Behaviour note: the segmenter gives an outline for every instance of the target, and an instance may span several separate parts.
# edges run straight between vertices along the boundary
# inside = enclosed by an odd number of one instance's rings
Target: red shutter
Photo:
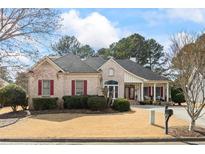
[[[54,95],[54,80],[50,80],[50,95]]]
[[[84,80],[84,95],[87,95],[87,80]]]
[[[161,88],[160,91],[161,89],[160,95],[161,93],[161,97],[163,97],[163,87],[161,87]]]
[[[75,94],[75,80],[72,80],[72,84],[71,82],[72,88],[72,96],[76,95]]]
[[[42,80],[38,80],[38,95],[42,95]]]

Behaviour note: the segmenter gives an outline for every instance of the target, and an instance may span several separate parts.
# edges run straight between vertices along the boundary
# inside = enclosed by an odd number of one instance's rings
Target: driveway
[[[188,123],[190,120],[190,118],[187,112],[184,107],[180,106],[170,106],[169,109],[173,109],[174,115],[178,118],[184,120],[186,120]],[[149,110],[153,110],[164,113],[165,108],[164,107],[164,106],[148,105],[135,105],[131,107],[136,108],[140,108]],[[205,114],[202,113],[205,113],[205,109],[204,108],[201,114],[202,115],[196,122],[196,124],[201,126],[205,127]]]

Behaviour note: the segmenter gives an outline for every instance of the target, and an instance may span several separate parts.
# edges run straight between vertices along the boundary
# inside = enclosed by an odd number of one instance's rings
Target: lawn
[[[97,137],[125,137],[127,138],[132,137],[155,138],[172,137],[169,135],[164,135],[164,128],[163,130],[164,122],[164,117],[162,113],[156,113],[156,125],[150,125],[148,121],[149,121],[149,111],[142,109],[133,109],[132,111],[123,113],[117,113],[95,114],[66,113],[46,114],[32,115],[21,119],[17,122],[8,126],[0,128],[0,138],[77,138],[84,137],[88,138]],[[188,124],[184,121],[172,116],[169,125],[173,127],[176,126],[184,126]],[[2,114],[11,111],[8,108],[0,110],[0,114]]]

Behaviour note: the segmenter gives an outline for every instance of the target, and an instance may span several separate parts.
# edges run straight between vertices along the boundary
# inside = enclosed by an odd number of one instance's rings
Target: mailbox
[[[165,111],[165,115],[168,116],[174,115],[173,114],[173,110],[171,109],[166,109]]]
[[[168,134],[168,123],[169,119],[173,114],[173,110],[172,109],[168,109],[168,106],[165,106],[165,134]]]

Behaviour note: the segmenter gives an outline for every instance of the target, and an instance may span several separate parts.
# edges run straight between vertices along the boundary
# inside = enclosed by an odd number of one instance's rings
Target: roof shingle
[[[104,59],[100,56],[96,56],[94,57],[88,57],[84,62],[90,66],[91,67],[95,69],[96,70],[106,62],[107,60]]]
[[[115,61],[125,69],[130,72],[142,78],[149,80],[168,80],[168,79],[150,70],[146,68],[145,68],[139,64],[128,59],[114,59]]]
[[[80,57],[77,56],[70,53],[57,59],[53,60],[53,62],[63,69],[65,72],[78,73],[97,73],[97,70],[91,67],[81,60]]]

